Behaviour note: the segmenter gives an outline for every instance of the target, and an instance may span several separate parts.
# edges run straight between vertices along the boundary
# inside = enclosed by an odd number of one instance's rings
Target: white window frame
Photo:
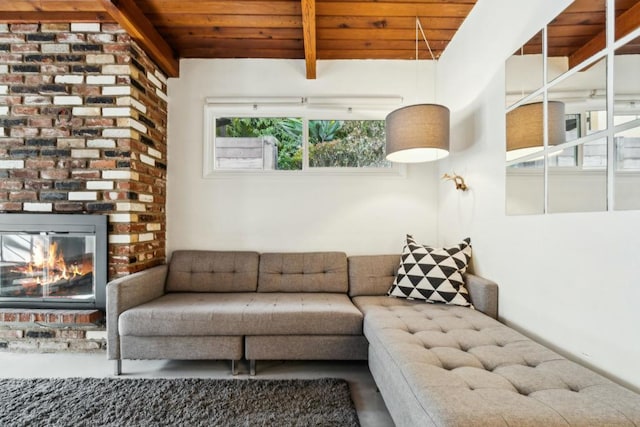
[[[361,176],[406,177],[406,165],[391,162],[391,167],[309,167],[308,121],[316,120],[384,120],[387,114],[399,106],[403,98],[393,96],[391,97],[350,97],[347,103],[341,103],[339,98],[326,98],[327,102],[318,102],[323,97],[316,97],[316,103],[305,97],[241,98],[208,98],[204,105],[203,178],[214,178],[240,176],[305,176],[342,176],[346,175]],[[254,118],[301,118],[303,122],[303,134],[302,145],[303,163],[301,170],[224,170],[215,167],[215,153],[216,119],[223,117]]]

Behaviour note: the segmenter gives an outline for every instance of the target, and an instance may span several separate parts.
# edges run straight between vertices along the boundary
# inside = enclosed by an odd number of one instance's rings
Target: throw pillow
[[[463,276],[471,258],[471,247],[469,238],[463,240],[459,245],[441,248],[436,248],[418,244],[411,235],[407,235],[400,262],[393,284],[389,290],[387,295],[403,298],[424,300],[428,302],[437,302],[472,307],[468,292],[465,286]]]

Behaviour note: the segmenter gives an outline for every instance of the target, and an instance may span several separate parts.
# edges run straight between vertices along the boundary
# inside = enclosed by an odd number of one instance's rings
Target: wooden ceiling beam
[[[606,47],[606,30],[603,30],[568,57],[569,69],[574,67]],[[616,40],[632,31],[636,28],[640,27],[640,2],[621,14],[616,18],[615,25],[615,38]]]
[[[137,6],[133,0],[100,0],[103,6],[116,22],[127,31],[132,38],[137,41],[146,52],[169,77],[179,77],[179,62],[174,53],[173,50]]]
[[[316,79],[316,58],[317,54],[316,49],[316,7],[315,0],[301,0],[302,12],[303,35],[306,67],[306,79]]]

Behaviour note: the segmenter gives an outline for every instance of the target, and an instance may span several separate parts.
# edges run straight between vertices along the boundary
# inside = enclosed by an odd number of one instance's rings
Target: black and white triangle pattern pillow
[[[459,245],[442,248],[435,248],[418,244],[411,235],[407,235],[398,270],[392,286],[388,291],[388,295],[396,297],[421,300],[472,307],[468,292],[465,286],[463,277],[471,258],[471,247],[469,238],[463,240]]]

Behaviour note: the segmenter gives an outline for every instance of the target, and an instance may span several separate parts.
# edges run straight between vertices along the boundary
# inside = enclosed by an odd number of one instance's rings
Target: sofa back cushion
[[[255,252],[207,251],[181,250],[173,253],[170,263],[166,286],[166,292],[255,292],[257,288],[259,254]]]
[[[347,260],[346,254],[342,252],[314,252],[310,253],[265,253],[260,256],[260,261],[258,285],[258,292],[314,292],[347,293],[348,289]]]
[[[349,276],[349,294],[351,297],[360,296],[369,296],[386,295],[394,281],[400,259],[400,255],[368,255],[364,256],[352,256],[348,258]]]

